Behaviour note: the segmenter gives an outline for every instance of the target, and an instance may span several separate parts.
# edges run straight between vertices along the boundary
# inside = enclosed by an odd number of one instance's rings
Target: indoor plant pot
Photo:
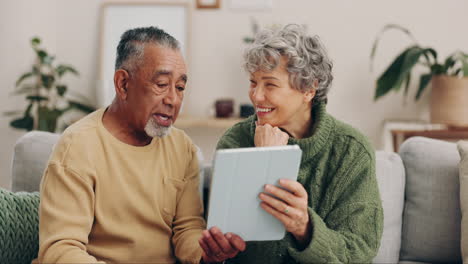
[[[379,34],[374,42],[371,53],[371,69],[379,40],[384,32],[391,29],[395,29],[406,34],[413,40],[413,44],[406,48],[394,59],[377,80],[374,100],[377,100],[391,91],[400,92],[407,96],[411,81],[416,75],[419,82],[415,96],[415,101],[421,98],[422,93],[426,90],[432,79],[432,95],[430,105],[430,121],[433,123],[439,123],[459,127],[468,127],[468,54],[461,51],[456,51],[448,56],[442,61],[435,49],[428,47],[421,46],[407,29],[398,25],[390,24],[385,26]],[[420,72],[414,72],[413,69],[418,66],[427,70]]]
[[[432,90],[430,102],[430,117],[431,123],[436,123],[445,124],[458,127],[468,127],[468,77],[461,78],[447,75],[436,75],[432,77]]]

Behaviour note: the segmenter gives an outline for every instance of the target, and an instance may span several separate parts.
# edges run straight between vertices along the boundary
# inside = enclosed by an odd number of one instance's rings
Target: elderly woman
[[[221,245],[213,244],[214,236],[218,235],[219,229],[205,231],[201,244],[205,252],[217,252],[218,261],[228,258],[227,263],[304,263],[371,262],[379,247],[383,224],[383,212],[376,179],[374,150],[365,137],[352,127],[332,117],[326,110],[327,96],[332,80],[332,64],[317,36],[308,36],[300,26],[289,25],[278,31],[264,30],[257,35],[254,44],[245,52],[245,67],[250,75],[249,95],[257,114],[231,127],[218,142],[218,149],[286,145],[299,144],[303,154],[297,181],[280,180],[279,185],[289,191],[270,185],[265,186],[265,193],[259,194],[262,208],[283,223],[287,231],[285,238],[278,241],[247,242],[245,251],[225,254]],[[273,194],[277,199],[267,193]]]

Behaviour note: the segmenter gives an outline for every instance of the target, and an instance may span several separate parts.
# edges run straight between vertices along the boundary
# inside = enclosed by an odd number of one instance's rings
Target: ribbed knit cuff
[[[288,249],[290,256],[298,262],[301,263],[325,263],[328,261],[328,257],[331,255],[329,251],[331,250],[329,246],[331,242],[327,235],[328,228],[321,218],[314,210],[309,207],[308,209],[312,227],[312,237],[310,242],[308,246],[304,249],[300,251],[297,248],[297,244],[293,236],[288,232],[287,239],[289,245]]]

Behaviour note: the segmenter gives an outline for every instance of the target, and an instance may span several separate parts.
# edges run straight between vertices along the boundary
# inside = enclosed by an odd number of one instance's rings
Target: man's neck
[[[123,109],[117,103],[113,102],[106,110],[103,116],[102,121],[104,126],[114,137],[123,142],[130,145],[137,146],[144,146],[150,144],[153,139],[147,135],[146,132],[134,129],[129,121],[128,112]]]

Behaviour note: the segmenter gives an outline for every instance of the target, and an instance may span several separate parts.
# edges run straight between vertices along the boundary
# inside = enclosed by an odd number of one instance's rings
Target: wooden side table
[[[444,129],[424,130],[414,130],[396,129],[390,130],[392,136],[393,146],[394,151],[398,152],[400,145],[407,139],[411,137],[419,136],[437,139],[455,142],[459,140],[468,140],[468,128],[454,128],[448,127]]]

